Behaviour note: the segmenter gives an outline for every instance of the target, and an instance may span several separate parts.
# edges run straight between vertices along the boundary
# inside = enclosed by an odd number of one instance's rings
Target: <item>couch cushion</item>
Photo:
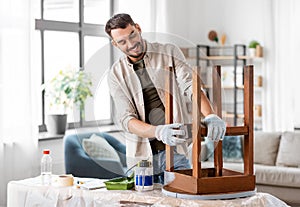
[[[243,163],[231,162],[223,162],[223,168],[226,169],[231,170],[237,172],[243,173],[244,171],[244,165]],[[212,161],[204,161],[206,162],[201,162],[201,166],[203,169],[206,168],[214,168],[214,162]]]
[[[255,168],[256,182],[258,184],[262,184],[278,186],[293,187],[300,187],[300,168],[285,167],[275,166],[269,166],[265,165],[255,164]]]
[[[258,184],[269,185],[278,186],[291,187],[295,187],[300,188],[300,168],[285,167],[275,166],[271,166],[258,164],[254,164],[254,173],[256,177],[256,183]],[[244,171],[244,164],[242,163],[232,163],[224,162],[223,164],[223,168],[243,173]],[[210,168],[214,167],[214,163],[212,162],[201,162],[201,167],[204,168]]]
[[[300,167],[300,132],[284,132],[282,135],[278,153],[276,165],[281,166],[296,167]]]
[[[268,165],[275,165],[278,149],[279,146],[281,133],[279,132],[267,132],[255,131],[254,134],[254,163]]]
[[[115,149],[103,138],[94,134],[91,134],[93,135],[89,138],[84,138],[82,142],[82,145],[84,150],[90,157],[94,159],[105,158],[114,159],[118,161],[120,161],[120,158],[117,153]]]

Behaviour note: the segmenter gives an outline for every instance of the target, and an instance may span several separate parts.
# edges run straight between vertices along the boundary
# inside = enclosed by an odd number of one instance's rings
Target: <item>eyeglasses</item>
[[[128,38],[119,40],[113,40],[114,42],[120,46],[125,46],[129,40],[129,42],[130,42],[136,38],[137,38],[139,34],[137,30],[135,28],[128,36]]]

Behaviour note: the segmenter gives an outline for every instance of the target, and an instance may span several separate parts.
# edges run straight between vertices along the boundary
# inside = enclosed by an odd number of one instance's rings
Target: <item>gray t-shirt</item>
[[[152,82],[146,69],[143,60],[139,61],[133,65],[133,67],[136,73],[139,78],[142,88],[144,101],[146,123],[148,123],[154,125],[160,125],[165,124],[165,109],[163,104],[159,97],[159,96],[155,87],[154,86],[153,82]]]
[[[143,60],[140,60],[133,65],[133,67],[136,73],[139,78],[142,88],[144,101],[145,113],[145,122],[150,124],[153,125],[160,125],[165,124],[165,109],[163,104],[152,81],[151,80],[147,71]],[[150,139],[150,143],[153,154],[157,154],[158,150],[163,150],[165,149],[165,145],[160,141],[156,139]]]

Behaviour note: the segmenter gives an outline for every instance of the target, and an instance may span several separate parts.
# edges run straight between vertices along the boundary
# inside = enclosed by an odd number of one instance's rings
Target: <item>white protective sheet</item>
[[[284,202],[269,194],[265,193],[257,193],[253,196],[244,198],[224,200],[192,200],[169,197],[163,194],[161,190],[161,185],[155,185],[155,189],[153,191],[143,192],[138,192],[133,190],[117,191],[109,191],[104,188],[93,190],[87,190],[79,189],[74,186],[70,187],[60,187],[50,186],[52,187],[41,186],[39,182],[40,178],[36,177],[37,178],[31,178],[19,181],[11,181],[8,185],[8,207],[14,207],[18,206],[31,207],[35,206],[48,207],[58,206],[69,207],[108,207],[116,206],[120,207],[133,206],[153,206],[157,207],[182,206],[225,207],[275,207],[283,207],[288,206]]]

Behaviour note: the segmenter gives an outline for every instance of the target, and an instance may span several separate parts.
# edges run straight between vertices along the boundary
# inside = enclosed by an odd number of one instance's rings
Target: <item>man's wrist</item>
[[[161,141],[160,137],[159,136],[159,132],[160,128],[159,130],[160,126],[160,125],[156,126],[152,126],[154,127],[154,138],[155,136],[157,140]]]
[[[212,113],[210,114],[209,114],[206,116],[204,117],[207,118],[216,117],[217,115]]]

